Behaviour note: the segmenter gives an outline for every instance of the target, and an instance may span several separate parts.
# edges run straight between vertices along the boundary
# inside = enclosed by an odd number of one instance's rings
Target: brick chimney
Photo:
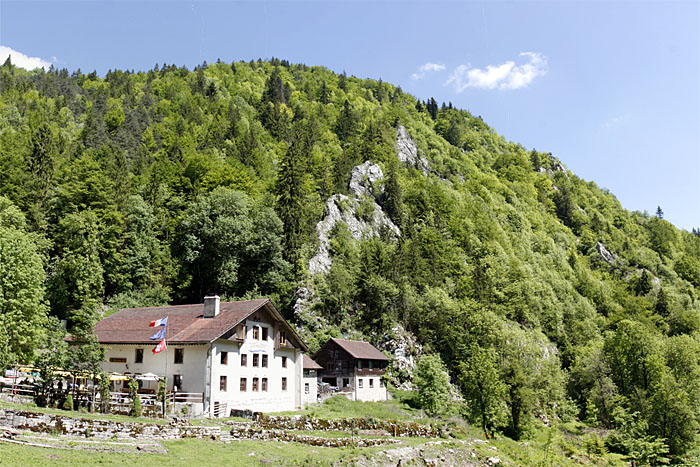
[[[204,309],[203,318],[213,318],[219,315],[220,307],[220,296],[213,294],[207,294],[204,298]]]

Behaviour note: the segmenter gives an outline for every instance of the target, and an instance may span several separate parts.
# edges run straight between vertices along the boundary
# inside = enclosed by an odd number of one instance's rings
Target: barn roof
[[[95,331],[100,344],[130,344],[155,343],[148,338],[157,332],[160,328],[148,327],[151,321],[168,316],[166,335],[166,342],[173,344],[193,344],[210,343],[227,333],[257,310],[264,308],[288,330],[303,350],[308,349],[305,345],[268,299],[252,300],[220,303],[220,313],[215,317],[203,318],[204,304],[122,309],[97,323]]]
[[[390,360],[385,355],[372,345],[366,342],[333,338],[331,341],[334,342],[354,358],[361,359],[382,360],[386,361]]]

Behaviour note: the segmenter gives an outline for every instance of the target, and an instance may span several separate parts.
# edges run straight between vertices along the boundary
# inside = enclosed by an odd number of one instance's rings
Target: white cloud
[[[51,66],[50,62],[37,57],[30,57],[22,53],[5,46],[0,46],[0,64],[5,62],[8,57],[11,57],[11,63],[16,66],[29,70],[32,70],[36,68],[42,68],[47,69]]]
[[[528,59],[527,63],[516,65],[514,61],[508,61],[500,65],[487,65],[486,69],[473,68],[469,65],[460,65],[452,72],[444,85],[452,85],[458,93],[470,87],[488,89],[516,89],[527,87],[534,79],[547,73],[547,57],[539,53],[533,52],[522,52],[519,56]]]
[[[445,65],[427,62],[420,66],[417,73],[413,73],[411,76],[411,79],[416,80],[424,78],[427,73],[443,71],[446,69]]]

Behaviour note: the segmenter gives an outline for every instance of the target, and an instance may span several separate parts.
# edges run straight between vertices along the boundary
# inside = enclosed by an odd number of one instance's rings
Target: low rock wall
[[[11,409],[0,408],[0,427],[6,427],[34,432],[71,435],[100,439],[142,439],[140,438],[163,440],[186,438],[202,438],[219,439],[222,429],[218,426],[193,426],[181,423],[161,424],[155,424],[132,422],[119,422],[106,420],[72,417]]]
[[[365,438],[353,437],[331,438],[319,437],[299,434],[281,430],[269,430],[248,426],[237,425],[231,428],[231,437],[235,439],[241,439],[264,440],[273,439],[282,441],[303,443],[311,446],[332,447],[367,447],[398,443],[398,440],[387,438]]]
[[[441,429],[428,425],[422,425],[417,423],[393,420],[377,420],[370,418],[360,418],[320,419],[303,416],[288,417],[284,416],[271,416],[259,415],[255,421],[255,425],[268,429],[283,429],[329,431],[378,430],[383,430],[390,436],[436,438],[441,436]]]

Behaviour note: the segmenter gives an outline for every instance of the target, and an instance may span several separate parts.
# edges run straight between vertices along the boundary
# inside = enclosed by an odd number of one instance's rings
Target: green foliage
[[[24,218],[10,202],[0,196],[0,342],[0,367],[6,367],[9,363],[24,362],[33,362],[36,350],[40,348],[45,334],[45,326],[47,322],[47,308],[44,296],[44,280],[45,276],[44,263],[39,246],[39,237],[24,230]]]
[[[132,406],[130,410],[129,415],[133,417],[140,417],[141,415],[142,409],[140,397],[138,395],[138,381],[132,378],[128,380],[129,396],[132,401]]]
[[[467,352],[466,361],[460,363],[460,380],[469,406],[471,418],[479,423],[486,437],[490,439],[495,428],[502,425],[505,417],[505,408],[503,402],[506,392],[506,387],[500,379],[499,372],[498,355],[495,349],[485,349],[474,345]]]
[[[433,354],[423,356],[416,367],[414,375],[414,384],[416,389],[418,402],[427,412],[433,415],[443,413],[446,409],[450,399],[450,393],[449,378],[446,372],[442,361],[438,355]]]
[[[109,376],[105,372],[101,372],[99,376],[99,381],[100,407],[100,412],[105,413],[109,413],[110,387],[110,383]]]
[[[70,411],[74,410],[74,405],[73,398],[71,394],[68,394],[63,404],[62,409]]]
[[[426,353],[439,355],[465,395],[466,415],[490,435],[500,431],[514,437],[537,433],[538,419],[565,420],[573,413],[605,428],[620,427],[613,416],[617,408],[636,416],[626,439],[659,454],[658,440],[663,439],[675,461],[688,453],[700,411],[697,344],[700,330],[700,236],[678,230],[661,215],[625,211],[612,194],[566,170],[553,155],[504,140],[479,117],[432,99],[421,102],[390,84],[276,60],[199,65],[194,71],[170,65],[143,72],[112,71],[103,77],[62,70],[28,72],[6,63],[0,72],[0,365],[37,362],[49,378],[51,365],[98,369],[101,356],[91,333],[95,320],[117,308],[198,302],[210,290],[232,298],[270,296],[314,348],[330,336],[351,335],[377,341],[398,329],[415,337]],[[368,160],[381,166],[386,177],[375,186],[376,200],[402,232],[398,238],[384,230],[357,241],[341,221],[329,235],[332,266],[327,274],[308,277],[308,261],[319,248],[316,230],[329,196],[348,193],[352,168]],[[395,157],[397,126],[404,126],[429,166],[425,172]],[[294,314],[295,290],[310,289],[309,310]],[[367,222],[375,216],[366,200],[356,213]],[[72,344],[65,344],[60,320],[66,320]]]

